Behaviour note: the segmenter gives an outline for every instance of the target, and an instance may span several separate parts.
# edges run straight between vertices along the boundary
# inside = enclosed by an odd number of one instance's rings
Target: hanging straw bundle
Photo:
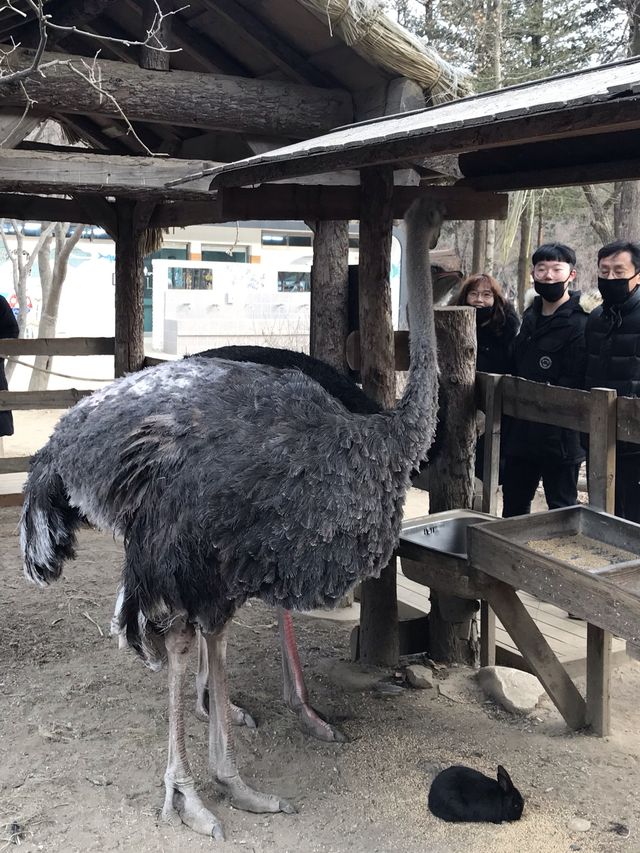
[[[468,77],[440,57],[434,49],[387,17],[379,0],[298,0],[302,5],[307,8],[318,18],[328,24],[331,34],[338,36],[364,58],[381,66],[395,74],[399,74],[415,81],[430,94],[434,104],[452,100],[470,94],[471,90]]]

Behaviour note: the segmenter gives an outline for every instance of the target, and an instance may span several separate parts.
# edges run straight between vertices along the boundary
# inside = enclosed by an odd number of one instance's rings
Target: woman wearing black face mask
[[[519,327],[519,318],[513,306],[505,297],[498,281],[490,275],[479,274],[468,277],[462,284],[454,303],[454,305],[475,307],[476,313],[477,349],[476,369],[482,372],[502,374],[509,372],[509,361],[510,349]],[[484,434],[478,438],[476,449],[475,475],[479,480],[483,478]],[[502,481],[503,454],[501,458],[499,482]]]
[[[478,274],[464,280],[453,304],[461,306],[466,305],[476,308],[477,350],[477,359],[476,366],[478,371],[503,374],[508,372],[510,348],[519,328],[519,319],[515,310],[511,304],[505,297],[498,281],[490,275]]]
[[[581,388],[586,359],[584,331],[588,315],[580,304],[580,293],[569,289],[575,277],[576,256],[571,248],[559,243],[541,245],[532,256],[534,287],[537,295],[524,314],[521,329],[513,344],[510,372],[515,376],[538,382],[567,387]],[[503,484],[504,518],[529,513],[532,500],[541,478],[549,509],[573,505],[577,502],[577,482],[579,467],[585,455],[578,432],[554,426],[508,418],[509,424],[505,442],[505,470]]]
[[[640,244],[628,241],[616,241],[602,247],[598,254],[598,287],[604,303],[592,311],[586,327],[586,341],[588,358],[584,388],[606,387],[615,389],[619,396],[640,397]],[[640,523],[640,445],[624,442],[617,442],[615,514]]]

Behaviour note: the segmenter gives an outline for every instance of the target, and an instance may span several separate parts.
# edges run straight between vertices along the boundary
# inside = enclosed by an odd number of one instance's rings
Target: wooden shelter
[[[360,219],[360,369],[365,389],[388,406],[394,396],[394,352],[388,293],[391,226],[415,197],[426,193],[440,197],[450,218],[484,219],[505,216],[509,189],[640,177],[640,165],[629,132],[640,126],[640,61],[630,61],[425,108],[442,99],[442,83],[450,96],[465,94],[454,70],[409,39],[405,45],[401,29],[385,21],[385,36],[396,34],[396,49],[379,56],[375,14],[345,42],[312,0],[197,0],[162,19],[161,32],[155,33],[157,5],[139,0],[49,0],[45,8],[62,29],[52,29],[42,59],[45,72],[13,82],[6,75],[30,69],[42,40],[42,31],[27,5],[15,0],[24,17],[9,6],[0,10],[0,41],[7,47],[0,63],[0,122],[4,147],[0,152],[0,215],[101,224],[116,240],[116,341],[65,342],[66,353],[114,351],[116,376],[143,366],[142,257],[151,230],[176,225],[245,219],[304,219],[315,223],[312,317],[313,353],[341,363],[346,335],[346,291],[334,286],[346,278],[347,219]],[[363,641],[375,660],[394,659],[393,635],[382,630],[395,603],[395,572],[387,571],[363,605]],[[88,148],[54,147],[25,141],[30,130],[45,118],[53,118]],[[62,351],[56,341],[2,343],[2,354]],[[0,393],[1,407],[34,406],[13,392]],[[149,31],[170,51],[148,42]],[[56,404],[65,406],[74,398],[71,391]],[[407,68],[416,68],[416,79],[406,78]],[[161,7],[171,12],[175,4],[161,0]],[[433,68],[432,80],[425,78],[425,66]]]

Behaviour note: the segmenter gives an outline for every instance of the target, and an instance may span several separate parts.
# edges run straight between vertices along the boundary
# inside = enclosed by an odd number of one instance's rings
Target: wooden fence
[[[0,358],[40,355],[62,356],[115,355],[115,338],[77,338],[0,339]],[[66,409],[74,405],[83,397],[90,395],[96,389],[65,389],[30,392],[0,391],[0,410],[33,410]],[[28,472],[32,456],[14,457],[0,458],[0,474]]]

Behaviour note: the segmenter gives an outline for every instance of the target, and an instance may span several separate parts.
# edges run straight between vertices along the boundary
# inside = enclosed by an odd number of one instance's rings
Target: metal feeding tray
[[[575,506],[515,518],[496,520],[473,527],[468,531],[468,551],[470,564],[478,570],[537,596],[577,615],[589,622],[635,643],[640,640],[640,525],[619,518],[588,506]]]
[[[467,557],[467,531],[469,526],[485,521],[492,520],[494,516],[472,510],[458,509],[425,516],[412,520],[403,526],[400,538],[401,544],[407,543],[429,551],[435,552],[466,561]]]
[[[416,518],[403,525],[398,550],[401,560],[403,574],[411,580],[461,598],[473,599],[482,598],[482,591],[478,583],[478,573],[470,570],[467,558],[467,532],[470,526],[495,519],[492,515],[465,509],[457,509]]]
[[[408,524],[404,524],[400,536],[400,542],[409,542],[413,545],[418,545],[428,551],[435,551],[462,560],[467,560],[467,532],[469,525],[491,520],[495,516],[469,509],[453,509],[446,512],[440,512],[412,519]]]

